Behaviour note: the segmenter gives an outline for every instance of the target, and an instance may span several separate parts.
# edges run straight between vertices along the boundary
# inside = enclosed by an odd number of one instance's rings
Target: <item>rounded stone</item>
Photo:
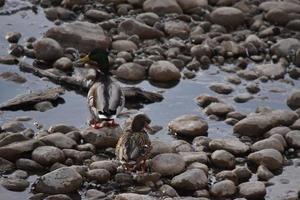
[[[182,157],[182,156],[179,155],[174,153],[163,153],[165,154],[160,154],[154,157],[151,161],[151,166],[152,170],[159,173],[163,176],[167,176],[176,175],[183,171],[185,168],[185,162]]]
[[[172,63],[168,61],[162,60],[154,63],[150,66],[149,73],[149,78],[154,81],[160,82],[164,82],[177,81],[179,80],[181,76],[180,72],[176,66]]]
[[[56,147],[50,146],[43,146],[36,148],[32,153],[32,159],[40,164],[45,165],[49,165],[53,164],[57,162],[62,162],[66,159],[65,158],[63,151]]]
[[[59,43],[53,39],[49,38],[41,38],[33,43],[33,46],[36,58],[40,60],[50,61],[51,62],[55,61],[63,56],[63,50]]]
[[[233,182],[229,180],[223,180],[225,181],[221,181],[217,183],[213,184],[210,191],[213,196],[220,197],[228,197],[232,196],[236,193],[237,189],[234,183],[235,182]]]
[[[118,68],[116,72],[117,77],[124,80],[133,81],[137,81],[144,80],[146,76],[146,68],[138,64],[134,63],[125,63],[118,67]]]
[[[224,169],[233,169],[235,166],[235,157],[230,153],[224,150],[217,150],[213,152],[211,156],[212,163],[219,168]]]

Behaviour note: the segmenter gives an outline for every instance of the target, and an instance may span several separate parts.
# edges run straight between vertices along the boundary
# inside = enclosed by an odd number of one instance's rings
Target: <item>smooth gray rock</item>
[[[266,188],[264,183],[262,182],[256,181],[254,182],[249,182],[243,183],[239,185],[239,194],[243,197],[247,198],[248,199],[259,199],[264,198],[264,197],[266,193]]]
[[[65,158],[63,151],[56,147],[50,146],[43,146],[36,148],[32,153],[32,159],[42,165],[49,165],[53,164],[57,162],[62,162],[66,159]]]
[[[50,134],[40,138],[41,141],[48,145],[55,146],[61,149],[71,149],[75,147],[76,147],[77,143],[72,139],[64,134],[60,133],[54,133]]]
[[[192,191],[195,190],[207,188],[208,180],[207,176],[203,170],[199,169],[190,169],[176,176],[171,180],[171,184],[175,189]]]
[[[216,9],[210,14],[210,18],[212,22],[223,26],[227,28],[233,29],[244,23],[244,17],[243,13],[239,9],[231,7],[220,7]]]
[[[176,81],[180,80],[181,75],[180,72],[176,66],[172,63],[168,61],[164,60],[160,60],[152,64],[149,69],[149,78],[154,81],[161,82],[165,82]]]
[[[176,175],[182,172],[185,168],[185,162],[182,157],[182,156],[179,155],[174,153],[163,153],[165,154],[160,154],[154,157],[151,161],[151,166],[152,170],[159,173],[163,176],[167,176]]]
[[[232,196],[236,193],[237,189],[234,183],[235,182],[233,182],[229,180],[223,180],[225,181],[221,181],[217,183],[213,184],[210,191],[213,196],[218,197],[228,197]]]
[[[63,56],[63,49],[59,43],[55,40],[51,38],[41,38],[33,43],[33,46],[36,58],[42,60],[48,61],[51,62],[55,61],[61,57]]]
[[[138,64],[134,63],[125,63],[118,67],[118,68],[116,72],[117,77],[124,80],[133,81],[140,81],[145,79],[146,75],[146,68]]]
[[[147,12],[153,12],[159,15],[162,15],[170,13],[175,13],[180,14],[182,13],[182,9],[181,8],[178,4],[176,0],[164,0],[163,2],[159,0],[146,0],[143,5],[143,10]]]
[[[290,148],[291,147],[296,149],[300,149],[300,131],[298,130],[294,130],[296,131],[291,131],[286,134],[285,138]]]
[[[235,157],[230,153],[224,150],[217,150],[212,153],[211,158],[212,163],[219,168],[226,169],[233,169],[235,166]]]
[[[247,158],[251,161],[255,163],[257,165],[263,165],[267,167],[270,171],[281,169],[283,165],[283,157],[280,152],[274,149],[265,149],[249,154]]]
[[[209,148],[212,150],[220,150],[222,149],[227,151],[235,155],[242,155],[246,153],[250,150],[249,146],[242,142],[236,139],[214,139],[210,142],[209,143]]]

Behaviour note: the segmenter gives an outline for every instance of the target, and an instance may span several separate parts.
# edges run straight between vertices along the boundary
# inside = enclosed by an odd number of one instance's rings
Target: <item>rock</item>
[[[208,166],[202,163],[198,162],[193,162],[195,163],[191,163],[187,168],[188,169],[199,169],[203,170],[207,175],[209,170],[208,167]]]
[[[3,64],[10,65],[14,65],[19,63],[19,61],[15,56],[11,55],[3,55],[5,56],[0,56],[0,63]]]
[[[104,169],[92,169],[87,172],[87,175],[88,179],[92,180],[96,180],[99,183],[105,183],[110,180],[110,174],[108,170]]]
[[[263,181],[267,181],[273,177],[274,177],[274,174],[267,168],[263,165],[260,165],[257,170],[257,175],[258,179]]]
[[[179,152],[179,153],[182,157],[186,164],[186,165],[190,164],[194,162],[199,162],[204,164],[208,163],[209,160],[205,152]]]
[[[60,20],[69,21],[67,20],[72,20],[76,19],[76,14],[74,12],[64,8],[60,7],[52,7],[44,9],[44,12],[47,19],[51,21]]]
[[[174,13],[180,14],[182,13],[182,9],[181,8],[178,4],[176,0],[166,0],[162,2],[158,0],[146,0],[143,5],[143,10],[147,12],[153,12],[159,15],[165,15],[163,14]]]
[[[15,169],[15,165],[11,162],[5,159],[0,157],[0,172],[1,174],[13,171]]]
[[[230,94],[233,90],[233,88],[229,85],[222,83],[215,83],[209,86],[209,88],[213,91],[220,94]]]
[[[93,155],[93,153],[89,151],[79,151],[72,149],[63,149],[63,151],[66,157],[69,158],[70,158],[76,162],[82,163],[85,159],[90,159]],[[68,162],[68,159],[67,160]]]
[[[289,147],[295,148],[296,149],[300,149],[300,131],[298,130],[294,130],[296,131],[291,131],[286,134],[285,138],[287,143],[288,143]]]
[[[154,81],[161,82],[178,81],[180,78],[181,77],[180,72],[176,66],[172,63],[168,61],[162,60],[155,62],[150,66],[149,73],[149,78]]]
[[[263,199],[266,193],[265,183],[258,181],[254,181],[256,182],[249,182],[243,183],[239,185],[239,194],[243,197],[247,198],[248,199]]]
[[[116,40],[118,41],[113,41],[112,44],[112,49],[119,51],[127,51],[132,52],[137,50],[138,49],[137,45],[133,42],[129,40]]]
[[[284,2],[268,1],[266,2],[264,2],[259,5],[259,8],[263,10],[268,12],[270,10],[275,8],[279,8],[283,11],[288,12],[286,13],[291,13],[296,12],[294,13],[299,13],[300,6],[297,4],[291,1]]]
[[[3,124],[2,123],[1,130],[5,132],[10,132],[15,133],[20,132],[26,129],[24,125],[23,124],[23,123],[16,121],[11,121],[7,122]]]
[[[299,19],[296,19],[289,21],[286,26],[288,29],[295,31],[300,31],[300,20]]]
[[[17,73],[13,72],[2,72],[4,73],[0,73],[0,77],[4,79],[5,80],[17,83],[24,83],[28,80],[27,79]]]
[[[108,48],[111,44],[111,39],[106,35],[101,27],[95,24],[87,22],[83,22],[75,21],[77,22],[67,23],[63,25],[50,28],[45,34],[46,37],[52,38],[59,42],[61,46],[65,48],[72,47],[79,50],[81,52],[87,53],[96,48],[100,47],[104,49]]]
[[[216,102],[215,103],[220,102],[221,101],[217,98],[212,96],[206,95],[201,95],[197,97],[196,100],[198,105],[204,108],[211,104],[212,103]]]
[[[22,34],[18,32],[10,32],[6,33],[5,39],[9,42],[12,43],[18,43],[18,42],[22,36]]]
[[[207,133],[208,128],[208,124],[198,116],[197,115],[187,114],[188,115],[183,115],[171,121],[168,125],[169,128],[171,132],[172,132],[179,135],[184,136],[196,137],[197,136],[206,135]]]
[[[1,140],[0,141],[0,146],[4,146],[9,144],[21,141],[24,141],[30,139],[28,138],[21,133],[8,133],[6,134],[1,135],[3,136]]]
[[[156,200],[156,198],[148,195],[143,195],[132,193],[121,193],[123,194],[119,194],[113,199],[118,200]]]
[[[111,128],[107,128],[105,127],[101,129],[98,129],[88,128],[81,132],[83,138],[85,142],[93,144],[96,148],[100,148],[115,147],[115,144],[116,146],[118,140],[122,133],[122,129],[118,126],[119,127]]]
[[[44,167],[35,161],[29,159],[23,158],[21,158],[16,161],[16,167],[19,169],[27,171],[40,171],[44,169]]]
[[[71,8],[76,5],[79,6],[85,5],[87,2],[87,0],[63,0],[61,4],[68,8]]]
[[[275,149],[282,153],[284,151],[284,147],[281,142],[277,139],[273,138],[269,138],[262,140],[258,141],[251,146],[251,149],[253,152],[258,151],[265,149]]]
[[[242,12],[239,9],[231,7],[221,7],[216,9],[210,14],[210,18],[213,23],[221,25],[227,28],[229,28],[233,29],[243,24],[244,22],[244,16]]]
[[[228,197],[232,196],[236,193],[237,189],[234,183],[235,182],[233,182],[229,180],[223,180],[225,181],[221,181],[217,183],[213,184],[210,191],[213,196],[218,197]]]
[[[160,190],[164,196],[174,197],[178,197],[179,196],[175,189],[169,185],[165,185],[167,184],[163,185],[159,188],[159,192]]]
[[[269,137],[273,135],[278,134],[284,136],[290,131],[291,131],[291,129],[287,127],[283,126],[281,126],[273,128],[266,133],[265,132],[264,137]]]
[[[1,185],[8,190],[15,191],[24,191],[30,184],[27,180],[21,179],[2,178],[0,181]]]
[[[12,99],[8,101],[1,104],[0,106],[0,110],[13,110],[22,109],[26,108],[26,109],[30,108],[36,104],[43,101],[48,101],[52,102],[57,100],[64,92],[64,89],[60,87],[56,88],[50,88],[42,91],[38,91],[32,92],[28,94],[19,95]]]
[[[253,162],[257,165],[263,165],[269,169],[270,170],[277,170],[282,168],[283,164],[283,157],[280,152],[274,149],[265,149],[249,154],[247,158],[248,158],[249,161]]]
[[[132,19],[126,19],[120,23],[118,27],[118,31],[126,33],[128,35],[137,35],[142,39],[153,39],[162,37],[164,34],[160,31],[159,30],[142,23],[136,20]]]
[[[112,174],[116,173],[118,165],[114,161],[110,160],[100,160],[102,161],[98,161],[91,163],[90,168],[91,169],[104,169],[108,171]]]
[[[288,97],[287,100],[287,104],[291,109],[295,110],[299,108],[300,108],[300,91],[296,90],[297,91],[293,91]]]
[[[115,175],[115,179],[116,183],[117,183],[122,186],[129,186],[133,184],[134,183],[133,176],[132,174],[124,173],[118,173]]]
[[[254,80],[258,78],[259,76],[258,72],[254,71],[256,70],[250,69],[244,69],[246,70],[241,70],[237,72],[237,75],[242,78],[248,80]],[[251,84],[250,82],[249,84]],[[252,84],[254,84],[253,82]],[[253,93],[255,93],[254,91]]]
[[[202,189],[206,188],[208,183],[208,179],[207,176],[203,170],[199,169],[190,169],[186,171],[172,178],[174,179],[171,180],[171,184],[175,189],[182,190],[189,190],[187,191]]]
[[[181,21],[167,21],[169,22],[165,22],[164,27],[165,32],[171,37],[178,37],[183,39],[188,37],[190,30],[189,26],[185,22]]]
[[[54,107],[50,101],[44,101],[40,102],[34,105],[35,110],[42,112],[44,112],[53,108],[54,108]]]
[[[288,13],[287,13],[284,11],[278,8],[274,8],[270,10],[266,13],[265,17],[266,19],[266,20],[275,25],[282,25],[282,26],[286,25],[289,20],[289,18]]]
[[[228,105],[225,103],[213,103],[209,104],[205,109],[204,112],[208,115],[215,115],[220,117],[224,117],[230,112],[234,111],[234,108],[232,106]]]
[[[75,171],[74,169],[67,167],[63,167],[48,173],[40,177],[35,184],[35,191],[38,192],[49,194],[53,194],[70,193],[76,191],[81,185],[83,180],[80,174]]]
[[[172,150],[175,152],[193,152],[194,150],[194,149],[191,144],[190,145],[187,141],[183,140],[174,140],[176,141],[172,141],[171,144]]]
[[[66,71],[72,70],[73,64],[71,60],[69,58],[65,57],[61,57],[60,59],[56,60],[56,61],[53,65],[53,67],[61,70]]]
[[[62,57],[63,55],[63,50],[59,43],[55,40],[50,38],[41,38],[33,43],[33,46],[36,58],[40,60],[44,60],[47,61],[52,62]]]
[[[158,15],[152,12],[144,12],[146,13],[141,13],[136,16],[136,19],[143,22],[148,25],[151,26],[152,26],[160,19]]]
[[[62,194],[58,194],[56,195],[51,195],[45,198],[44,200],[72,200],[69,196]]]
[[[246,167],[248,166],[243,166],[241,167],[236,167],[233,171],[237,176],[238,177],[238,181],[239,183],[248,181],[251,177],[252,176],[252,172]]]
[[[48,166],[57,162],[63,162],[65,159],[64,153],[59,148],[51,146],[43,146],[36,148],[32,153],[32,159],[40,164]]]
[[[173,153],[173,151],[172,146],[168,143],[162,141],[156,140],[152,141],[151,142],[151,147],[152,145],[151,154],[153,157],[159,154],[168,153]]]
[[[9,144],[2,147],[0,147],[0,157],[10,160],[15,160],[20,156],[25,153],[28,153],[42,144],[40,141],[33,139],[30,140],[22,141]]]
[[[207,45],[196,45],[191,48],[191,55],[197,57],[199,59],[200,59],[204,56],[208,56],[209,58],[213,56],[213,52],[209,46]],[[192,32],[191,34],[191,36],[196,33]]]
[[[222,149],[227,151],[235,155],[241,155],[246,154],[249,150],[250,149],[249,146],[240,141],[236,139],[213,139],[209,144],[209,148],[212,150],[218,150]]]
[[[288,39],[283,39],[279,40],[276,44],[272,45],[270,51],[271,49],[271,52],[274,56],[274,54],[280,57],[284,57],[291,56],[291,52],[296,52],[296,50],[300,48],[300,41],[298,39],[292,38],[286,38]]]
[[[93,9],[88,10],[85,14],[85,16],[89,19],[94,21],[99,22],[111,19],[112,17],[112,15],[104,11]]]
[[[288,126],[294,123],[294,122],[297,118],[297,114],[294,112],[287,110],[275,110],[270,112],[262,113],[252,114],[241,120],[234,126],[234,132],[244,136],[257,137],[261,136],[266,132],[272,128],[278,126]]]
[[[223,169],[233,169],[235,166],[235,157],[230,153],[224,150],[217,150],[212,153],[211,158],[212,163],[217,167]]]
[[[202,147],[200,146],[207,148],[208,148],[209,144],[210,143],[212,139],[205,136],[197,136],[199,137],[195,137],[192,142],[193,146],[198,147]]]
[[[233,182],[235,183],[233,184],[238,184],[238,178],[237,174],[232,171],[228,170],[223,170],[225,171],[222,171],[216,174],[216,180],[218,181],[229,180]]]
[[[185,13],[196,13],[196,11],[202,8],[206,8],[208,5],[208,1],[206,0],[177,0],[178,3],[182,9]]]
[[[269,77],[267,78],[276,79],[274,80],[279,79],[284,77],[286,71],[283,65],[279,63],[277,64],[266,64],[258,65],[254,68],[258,71],[257,72],[264,76],[265,76]]]
[[[160,154],[154,157],[151,161],[151,165],[150,165],[153,171],[160,173],[163,176],[167,176],[176,175],[180,173],[184,170],[185,166],[185,162],[182,157],[182,156],[179,155],[174,153],[163,153],[165,154]]]
[[[78,129],[76,127],[68,125],[62,123],[60,124],[53,125],[49,127],[48,132],[51,133],[59,132],[65,134],[66,134],[73,131],[77,131]]]
[[[234,97],[234,101],[238,103],[244,103],[254,98],[251,94],[247,93],[242,93],[238,94],[238,95]]]
[[[146,75],[146,68],[138,64],[134,63],[125,63],[118,67],[118,68],[116,72],[117,77],[124,80],[133,81],[140,81],[145,79]]]
[[[13,174],[8,175],[8,178],[15,179],[23,179],[25,180],[29,176],[27,172],[22,170],[17,170],[12,173]]]
[[[94,189],[90,189],[88,190],[87,190],[86,194],[86,198],[89,200],[95,200],[103,198],[107,195],[106,194],[98,190]]]
[[[53,133],[46,136],[40,138],[41,141],[48,145],[55,146],[61,149],[70,149],[74,148],[77,144],[74,140],[65,135],[61,133]]]
[[[156,172],[152,172],[154,173],[150,173],[140,174],[134,177],[134,180],[139,184],[144,185],[150,182],[156,183],[156,182],[160,181],[161,176],[162,175]]]

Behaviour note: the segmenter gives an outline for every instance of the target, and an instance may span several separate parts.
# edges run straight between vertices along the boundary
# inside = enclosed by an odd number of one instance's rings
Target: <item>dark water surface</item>
[[[209,90],[209,85],[214,82],[225,82],[228,73],[220,71],[216,66],[211,66],[209,70],[198,72],[196,78],[189,80],[183,80],[177,85],[170,89],[163,89],[153,86],[147,80],[136,85],[146,90],[155,91],[163,91],[164,100],[161,102],[147,105],[141,110],[149,115],[155,125],[159,125],[165,127],[152,138],[169,142],[173,140],[172,136],[168,134],[167,125],[169,121],[183,114],[196,114],[204,118],[209,124],[209,132],[208,136],[212,138],[223,137],[234,137],[232,134],[232,127],[221,121],[210,120],[196,104],[195,97],[202,94],[211,94],[234,106],[236,111],[245,113],[254,112],[258,106],[267,106],[274,109],[287,109],[286,102],[287,96],[292,89],[300,86],[299,81],[295,81],[295,86],[282,82],[274,81],[270,81],[266,83],[260,83],[261,92],[253,99],[245,103],[241,104],[233,102],[233,98],[237,93],[246,92],[245,86],[247,82],[243,80],[243,83],[235,87],[235,91],[229,95],[219,95]],[[30,116],[34,120],[24,123],[29,127],[33,127],[33,122],[37,121],[42,124],[47,128],[51,125],[59,123],[66,123],[81,128],[85,127],[88,114],[85,97],[73,91],[68,91],[62,96],[66,102],[46,112],[30,111],[18,111],[16,112],[6,111],[0,114],[0,124],[8,120],[23,116]],[[0,54],[3,55],[7,54],[8,43],[4,39],[6,32],[11,31],[21,32],[23,36],[20,41],[21,45],[27,37],[33,36],[39,38],[49,28],[54,25],[45,18],[42,10],[40,8],[37,15],[30,11],[21,11],[9,16],[0,16]],[[58,86],[50,82],[45,81],[31,74],[20,72],[17,66],[12,66],[0,64],[0,73],[9,71],[18,73],[26,78],[27,82],[23,84],[18,84],[0,79],[0,103],[10,99],[17,95],[41,89]],[[276,184],[268,189],[268,193],[266,199],[274,200],[281,199],[284,191],[300,187],[300,171],[298,166],[290,166],[285,168],[282,174],[271,180]],[[27,199],[30,195],[30,188],[23,192],[11,192],[0,187],[0,200],[16,200]],[[283,185],[279,180],[283,178],[289,179],[290,183]],[[36,177],[30,176],[29,181],[33,181]],[[281,92],[269,92],[274,89]]]

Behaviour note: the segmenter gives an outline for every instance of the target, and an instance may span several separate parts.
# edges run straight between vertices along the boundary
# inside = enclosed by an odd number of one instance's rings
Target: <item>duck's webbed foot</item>
[[[90,120],[89,125],[90,126],[95,129],[100,129],[104,127],[105,125],[106,124],[100,121],[92,120]]]
[[[113,128],[117,127],[118,126],[120,125],[114,121],[116,120],[112,119],[108,121],[107,126]]]

